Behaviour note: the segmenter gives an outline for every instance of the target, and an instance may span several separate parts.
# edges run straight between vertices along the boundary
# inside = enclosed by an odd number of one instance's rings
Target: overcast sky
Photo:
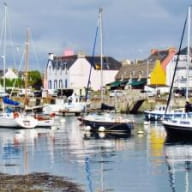
[[[152,48],[163,49],[171,47],[179,47],[181,34],[188,7],[192,1],[186,0],[30,0],[8,0],[6,1],[0,1],[0,16],[3,17],[3,3],[6,2],[8,6],[7,11],[7,22],[10,27],[8,29],[12,35],[12,41],[17,47],[18,52],[24,44],[26,36],[26,29],[30,27],[31,33],[31,43],[30,56],[34,54],[38,61],[38,64],[32,64],[31,68],[43,69],[46,66],[48,53],[53,52],[57,55],[62,55],[65,49],[71,49],[75,51],[83,51],[88,55],[92,55],[93,44],[98,20],[99,8],[103,8],[103,41],[104,55],[113,57],[118,60],[129,59],[140,59],[148,57]],[[96,51],[99,55],[99,38],[98,37]]]

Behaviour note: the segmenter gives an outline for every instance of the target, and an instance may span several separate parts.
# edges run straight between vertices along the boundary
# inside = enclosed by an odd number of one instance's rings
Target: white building
[[[169,85],[170,86],[172,82],[174,70],[175,70],[175,65],[178,58],[178,62],[176,71],[174,81],[174,87],[181,88],[186,88],[187,85],[190,88],[192,88],[192,70],[191,55],[189,61],[190,59],[189,65],[188,62],[187,56],[188,57],[187,51],[187,47],[183,49],[180,51],[179,58],[177,54],[176,54],[171,61],[167,66],[166,70],[167,76],[167,85]],[[191,52],[192,50],[190,50],[191,54],[192,52]],[[188,75],[188,78],[187,77]],[[188,83],[187,81],[188,80]]]
[[[65,56],[55,56],[50,52],[48,62],[46,69],[44,88],[47,89],[52,89],[67,88],[74,89],[77,93],[77,91],[82,90],[86,88],[88,83],[89,75],[90,75],[90,87],[94,90],[99,90],[101,87],[101,61],[99,56],[91,57],[93,56],[86,56],[81,53],[77,55]],[[111,57],[103,57],[103,68],[102,73],[103,85],[111,82],[115,80],[115,76],[121,67],[121,63]],[[91,71],[91,76],[90,73],[90,69]],[[92,70],[91,68],[92,65]]]
[[[10,68],[8,68],[5,73],[5,75],[1,78],[12,79],[17,79],[18,77],[18,75]]]

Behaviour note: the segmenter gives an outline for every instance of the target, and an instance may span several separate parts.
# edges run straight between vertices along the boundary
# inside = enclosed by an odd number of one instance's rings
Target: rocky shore
[[[46,173],[36,173],[25,175],[9,175],[0,173],[0,192],[50,192],[83,192],[85,191],[80,188],[82,187],[72,182],[65,178],[56,176],[52,176]]]

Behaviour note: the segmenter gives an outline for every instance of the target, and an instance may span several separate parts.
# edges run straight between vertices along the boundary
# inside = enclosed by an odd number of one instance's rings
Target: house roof
[[[187,54],[188,50],[188,47],[186,47],[182,49],[181,48],[180,55],[187,55],[188,53]],[[190,56],[192,56],[192,48],[190,46]],[[176,53],[179,54],[179,52]]]
[[[118,70],[120,69],[122,65],[121,62],[118,61],[111,57],[103,57],[103,69],[106,70]],[[94,56],[96,57],[91,56],[87,56],[86,58],[93,67],[95,69],[101,69],[101,60],[100,56]]]
[[[77,55],[74,55],[70,56],[54,56],[52,61],[51,59],[52,65],[52,67],[55,69],[65,69],[66,66],[68,70],[72,65],[73,65],[78,58],[78,56]],[[121,66],[121,63],[113,58],[111,57],[103,57],[103,69],[106,70],[119,70]],[[101,65],[100,56],[94,56],[96,57],[90,56],[86,56],[85,59],[92,65],[94,69],[101,69]]]
[[[52,61],[52,65],[53,69],[65,69],[65,68],[69,69],[73,64],[76,60],[77,59],[77,55],[73,55],[71,56],[54,56],[54,59]]]
[[[152,71],[154,67],[156,61],[159,60],[161,62],[165,60],[169,54],[169,49],[167,50],[152,50],[152,52],[150,56],[146,59],[138,61],[136,64],[129,64],[123,65],[119,71],[116,76],[116,79],[122,79],[138,78],[142,77],[143,78],[147,78],[148,76]]]

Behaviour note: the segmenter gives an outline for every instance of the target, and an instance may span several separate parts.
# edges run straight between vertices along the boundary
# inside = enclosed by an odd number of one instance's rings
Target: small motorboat
[[[92,113],[94,114],[89,114],[78,118],[81,123],[85,126],[85,130],[89,131],[93,131],[110,132],[120,132],[118,131],[125,132],[131,132],[132,127],[133,129],[134,122],[133,120],[127,119],[120,116],[113,115],[112,113]]]

